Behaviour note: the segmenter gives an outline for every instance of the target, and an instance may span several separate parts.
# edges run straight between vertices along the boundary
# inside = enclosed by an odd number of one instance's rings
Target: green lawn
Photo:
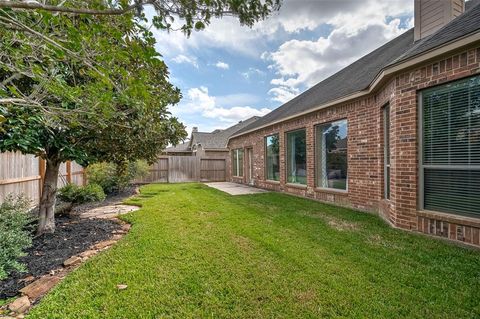
[[[378,217],[283,194],[271,193],[234,197],[199,184],[178,184],[174,185],[150,185],[143,188],[141,198],[134,200],[144,208],[124,217],[134,224],[129,234],[110,250],[95,257],[70,275],[32,310],[28,318],[306,318],[330,317],[369,318],[480,318],[480,251],[460,247],[438,240],[393,229],[385,225]],[[116,290],[116,284],[128,284],[127,290]]]

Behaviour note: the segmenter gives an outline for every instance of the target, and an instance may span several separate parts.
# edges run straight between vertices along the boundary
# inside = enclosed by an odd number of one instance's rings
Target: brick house
[[[415,0],[415,27],[321,82],[238,132],[229,139],[231,180],[237,182],[332,203],[378,214],[395,227],[443,237],[480,246],[480,1],[445,0],[439,1]]]

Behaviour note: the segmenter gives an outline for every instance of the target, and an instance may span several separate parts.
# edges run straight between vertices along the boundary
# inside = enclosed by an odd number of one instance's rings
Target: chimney
[[[451,21],[460,15],[465,11],[465,0],[414,0],[414,40],[416,41],[424,38],[432,34]]]
[[[194,132],[198,132],[198,127],[193,127],[192,130],[192,134]]]

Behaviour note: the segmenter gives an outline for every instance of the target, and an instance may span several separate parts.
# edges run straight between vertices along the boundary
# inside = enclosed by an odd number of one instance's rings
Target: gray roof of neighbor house
[[[414,30],[411,29],[331,76],[267,114],[258,120],[238,131],[235,136],[245,133],[304,112],[327,103],[367,89],[384,68],[402,62],[462,37],[480,31],[480,0],[467,1],[465,13],[456,18],[432,35],[414,43]]]
[[[201,144],[204,149],[222,149],[227,147],[228,139],[233,135],[245,127],[250,125],[259,119],[261,117],[255,116],[240,122],[230,127],[223,130],[216,130],[210,133],[202,132],[192,132],[192,144]]]
[[[189,146],[190,146],[190,141],[183,143],[170,147],[166,148],[165,152],[190,152],[191,150]]]
[[[202,145],[203,149],[226,149],[229,138],[240,130],[258,120],[261,117],[254,116],[246,120],[240,122],[228,128],[221,130],[217,129],[210,133],[206,132],[192,132],[191,139],[187,142],[170,147],[166,148],[166,152],[192,152],[192,145],[198,144]]]

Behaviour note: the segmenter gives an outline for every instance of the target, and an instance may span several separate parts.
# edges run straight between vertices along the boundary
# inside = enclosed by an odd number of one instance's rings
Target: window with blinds
[[[422,205],[424,209],[476,217],[480,217],[480,76],[477,76],[420,91],[421,133],[422,131],[421,147],[422,157],[420,165],[421,173],[421,186],[423,193],[421,197]]]

